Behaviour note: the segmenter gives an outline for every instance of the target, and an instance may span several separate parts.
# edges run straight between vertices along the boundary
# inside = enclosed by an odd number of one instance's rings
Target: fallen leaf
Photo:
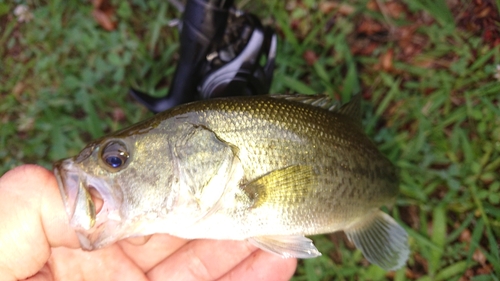
[[[403,16],[403,15],[406,11],[406,10],[405,6],[401,3],[395,2],[396,1],[392,1],[385,4],[385,7],[388,14],[390,16],[393,18],[397,19]]]
[[[357,28],[357,32],[361,34],[365,34],[369,36],[374,34],[379,33],[385,30],[383,26],[379,23],[374,20],[366,18],[361,21]]]
[[[480,249],[476,249],[473,254],[472,257],[473,260],[479,263],[484,266],[486,262],[486,258],[482,251]]]
[[[108,0],[94,0],[93,3],[94,8],[92,12],[92,14],[94,18],[98,23],[101,27],[108,31],[112,31],[112,30],[116,29],[117,24],[115,20],[114,21],[115,10],[114,8]]]
[[[339,3],[330,1],[326,1],[324,2],[320,2],[318,6],[319,11],[323,13],[323,14],[327,14],[334,10],[338,8]]]
[[[290,25],[291,29],[295,31],[299,29],[299,26],[301,21],[300,21],[297,19],[292,19],[292,22],[291,20]]]
[[[382,54],[379,59],[382,70],[388,72],[392,70],[393,70],[393,59],[394,53],[393,49],[389,49],[386,53]]]
[[[463,230],[459,237],[459,241],[463,242],[468,243],[471,241],[471,233],[469,229],[464,229],[466,230]]]
[[[92,13],[93,16],[96,21],[98,22],[101,27],[108,31],[111,31],[115,29],[116,27],[116,23],[111,20],[109,16],[105,13],[99,10],[93,10]]]
[[[385,277],[390,279],[394,279],[395,275],[395,271],[390,271],[386,273],[385,276]]]
[[[457,27],[466,30],[482,37],[484,42],[494,47],[498,46],[500,43],[500,29],[497,28],[500,24],[500,16],[497,8],[493,1],[471,1],[467,6],[463,7],[456,17]]]
[[[325,14],[327,14],[335,10],[335,12],[340,14],[343,15],[349,15],[355,12],[355,7],[351,5],[344,3],[340,3],[332,1],[324,1],[326,2],[322,2],[318,5],[319,11],[320,11]]]
[[[360,44],[352,44],[350,45],[350,49],[353,55],[372,55],[373,52],[378,48],[380,44],[373,42],[368,42],[367,44],[363,44],[361,41]]]
[[[489,16],[490,12],[491,12],[491,8],[489,7],[487,7],[483,9],[478,13],[476,14],[478,18],[484,18],[488,16]]]
[[[355,11],[355,7],[345,3],[341,3],[338,8],[338,12],[343,15],[350,15],[354,13]]]
[[[491,265],[483,265],[483,266],[478,269],[477,268],[476,274],[479,275],[487,275],[491,274],[492,270],[492,269]]]
[[[306,64],[310,66],[314,65],[318,59],[318,57],[316,53],[314,51],[310,50],[306,50],[303,54],[303,57],[306,62]]]
[[[117,122],[119,122],[125,120],[125,116],[126,118],[124,111],[120,108],[114,108],[113,111],[112,116],[113,114],[113,120]]]
[[[414,59],[413,58],[412,64],[419,67],[429,69],[434,67],[435,66],[434,63],[435,62],[434,58],[418,57]]]
[[[422,256],[418,253],[416,253],[414,254],[414,258],[416,265],[422,268],[424,272],[428,272],[428,260]]]
[[[335,246],[333,250],[329,253],[330,258],[337,264],[342,264],[342,253],[340,250],[341,241],[343,241],[343,238],[341,232],[336,232],[338,233],[333,233],[329,235],[329,237],[332,242]]]
[[[12,92],[16,97],[20,95],[20,94],[25,90],[26,86],[27,85],[22,82],[17,82],[14,87],[13,86]]]
[[[464,280],[470,280],[470,278],[474,276],[474,272],[473,269],[470,268],[466,270],[463,276],[463,277],[467,278]]]
[[[379,11],[379,8],[377,2],[376,4],[376,0],[371,0],[367,2],[366,7],[368,10],[375,11]]]

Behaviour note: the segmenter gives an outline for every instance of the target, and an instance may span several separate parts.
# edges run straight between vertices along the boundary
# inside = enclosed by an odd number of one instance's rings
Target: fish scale
[[[54,168],[71,223],[77,231],[82,245],[88,249],[100,248],[125,237],[158,233],[167,233],[185,238],[202,238],[247,240],[265,250],[287,257],[309,258],[320,254],[309,239],[303,236],[343,230],[369,261],[389,270],[400,267],[408,257],[407,234],[391,217],[380,211],[379,207],[392,204],[398,192],[398,182],[395,168],[377,149],[364,133],[361,127],[359,96],[338,110],[325,98],[286,96],[251,96],[209,100],[182,105],[125,129],[99,139],[88,145],[79,156],[57,162]],[[98,190],[104,202],[100,211],[93,215],[92,197],[87,189]],[[107,157],[115,157],[112,162],[121,161],[119,167],[109,166]],[[77,185],[77,180],[93,183],[88,186]]]
[[[175,112],[179,119],[186,119],[190,122],[202,124],[212,130],[220,139],[237,147],[240,152],[239,156],[245,172],[245,178],[250,180],[274,170],[298,164],[310,165],[318,169],[322,167],[331,167],[345,171],[342,178],[350,179],[355,175],[366,177],[364,170],[349,161],[350,158],[362,158],[358,153],[375,154],[387,169],[386,174],[394,173],[392,165],[381,155],[367,138],[364,144],[356,147],[362,132],[356,131],[347,135],[348,126],[352,121],[336,113],[318,109],[307,104],[301,105],[285,100],[274,100],[270,98],[263,98],[259,100],[253,99],[254,103],[250,107],[245,99],[230,99],[209,101],[199,106],[202,108],[186,107],[186,112],[179,111]],[[358,195],[353,199],[357,202],[349,207],[353,209],[349,214],[354,218],[363,213],[392,199],[397,191],[394,174],[386,183],[388,187],[393,186],[393,192],[372,194],[373,189],[359,184],[346,186],[327,173],[318,173],[319,181],[323,182],[298,210],[290,215],[290,209],[285,206],[277,210],[261,209],[252,210],[248,216],[255,217],[274,217],[281,214],[281,221],[288,227],[287,231],[310,233],[335,231],[342,227],[334,222],[347,219],[345,214],[337,210],[344,207],[337,198],[343,198],[342,202],[349,201],[349,197],[341,196],[344,189],[356,191],[348,193]],[[318,200],[324,203],[322,208],[318,208],[312,221],[305,228],[299,217],[310,212],[311,206],[315,206]],[[277,231],[276,224],[265,224],[269,231]],[[377,195],[384,195],[387,197],[377,200]],[[246,223],[248,229],[258,228]],[[336,219],[337,214],[343,214],[340,220]],[[355,128],[355,124],[350,124],[350,131]],[[356,205],[363,205],[363,208],[356,208]],[[258,226],[262,230],[262,221]],[[251,134],[251,141],[247,138]]]

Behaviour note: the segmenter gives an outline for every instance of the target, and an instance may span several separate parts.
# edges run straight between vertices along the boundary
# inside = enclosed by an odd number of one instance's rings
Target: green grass
[[[473,27],[480,19],[468,19],[466,13],[474,10],[471,1],[438,1],[343,1],[343,8],[326,11],[323,1],[273,1],[246,1],[243,8],[259,14],[265,21],[275,23],[279,36],[278,56],[272,93],[298,92],[304,94],[321,93],[347,101],[354,92],[364,96],[364,128],[379,147],[400,169],[401,194],[391,212],[409,232],[412,252],[406,268],[388,274],[367,261],[340,235],[320,236],[313,238],[324,256],[316,259],[301,261],[294,280],[496,280],[500,274],[499,238],[500,234],[500,81],[495,76],[500,60],[500,45],[495,46],[483,33],[483,29]],[[126,96],[130,84],[157,95],[166,93],[175,65],[178,42],[178,30],[168,26],[168,21],[180,15],[165,1],[114,1],[117,30],[110,32],[103,30],[91,17],[92,6],[84,1],[29,1],[35,19],[27,23],[17,23],[12,12],[17,3],[0,1],[0,174],[22,163],[37,163],[49,168],[52,161],[76,154],[88,141],[143,119],[152,114]],[[363,31],[362,22],[376,22],[381,27],[373,32]],[[309,62],[304,59],[304,52],[313,52],[317,58]],[[392,59],[385,65],[380,62],[392,52]],[[493,5],[492,11],[498,14],[498,7]]]

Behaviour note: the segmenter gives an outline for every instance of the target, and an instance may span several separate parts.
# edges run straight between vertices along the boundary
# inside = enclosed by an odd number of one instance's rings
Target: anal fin
[[[366,259],[370,262],[377,265],[386,270],[396,270],[403,266],[407,261],[409,254],[409,249],[407,240],[408,236],[406,232],[392,217],[381,211],[378,210],[370,215],[366,216],[344,231],[351,242],[353,242],[358,249],[361,250]]]
[[[289,236],[262,236],[249,238],[248,241],[257,247],[261,249],[281,256],[284,258],[312,258],[316,257],[321,256],[321,254],[314,245],[311,239],[300,235],[291,235]]]

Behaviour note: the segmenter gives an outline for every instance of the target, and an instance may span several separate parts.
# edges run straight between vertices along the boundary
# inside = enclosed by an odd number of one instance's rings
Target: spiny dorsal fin
[[[358,95],[354,95],[350,101],[342,106],[337,113],[347,116],[352,120],[360,127],[362,126],[361,99],[361,95],[357,94]]]
[[[290,94],[286,95],[285,94],[281,95],[270,95],[270,97],[275,98],[288,100],[302,103],[310,105],[331,111],[335,111],[339,106],[339,102],[327,96],[321,95],[308,95]]]
[[[302,103],[325,109],[329,111],[334,111],[340,114],[347,116],[357,124],[361,127],[361,121],[362,117],[361,108],[361,94],[354,95],[350,101],[339,108],[339,102],[327,96],[321,95],[307,95],[291,94],[285,95],[270,95],[270,97],[279,99],[283,99]]]

